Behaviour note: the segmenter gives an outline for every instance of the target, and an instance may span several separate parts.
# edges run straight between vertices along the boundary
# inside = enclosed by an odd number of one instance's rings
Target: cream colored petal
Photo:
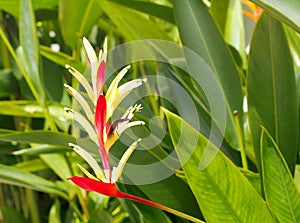
[[[88,40],[84,37],[83,40],[83,44],[85,49],[88,56],[89,61],[91,69],[91,76],[94,93],[95,96],[97,96],[96,87],[96,80],[98,67],[99,65],[96,54],[92,46]]]
[[[141,140],[142,139],[139,139],[133,143],[132,144],[126,151],[123,155],[117,167],[118,168],[113,168],[112,173],[111,183],[115,183],[120,177],[123,171],[125,165],[127,161],[131,155],[138,145]]]
[[[69,108],[66,107],[64,108],[66,112],[71,114],[73,118],[73,120],[77,122],[77,123],[81,125],[88,134],[91,140],[98,144],[98,138],[95,130],[88,120],[85,118],[79,113]]]
[[[91,88],[90,84],[86,78],[78,71],[74,68],[67,64],[65,66],[68,71],[73,75],[84,88],[86,91],[89,97],[94,104],[96,103],[96,99],[92,88]]]
[[[65,87],[68,93],[73,96],[76,100],[80,104],[89,120],[93,123],[94,121],[94,116],[86,100],[82,97],[80,93],[70,86],[66,84],[64,84]]]
[[[76,153],[80,156],[90,165],[97,177],[99,179],[104,182],[108,182],[107,181],[102,170],[95,159],[94,159],[92,155],[90,154],[85,150],[79,146],[71,143],[69,143],[69,147],[70,145]]]

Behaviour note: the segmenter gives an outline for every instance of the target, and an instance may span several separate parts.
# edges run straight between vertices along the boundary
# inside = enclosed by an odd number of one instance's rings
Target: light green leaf
[[[45,96],[44,87],[42,83],[39,67],[39,45],[36,28],[35,21],[35,17],[31,0],[20,0],[20,19],[19,23],[20,35],[20,48],[21,50],[19,55],[27,74],[28,74],[30,80],[27,80],[27,82],[31,82],[34,88],[34,89],[31,88],[32,93],[34,94],[36,99],[40,102],[42,106],[45,105]]]
[[[172,40],[172,38],[155,23],[142,13],[136,11],[107,0],[96,0],[105,13],[117,27],[121,34],[129,41],[133,40],[146,39],[155,39]]]
[[[294,29],[299,33],[300,31],[300,18],[299,14],[300,8],[300,1],[298,0],[287,0],[283,1],[273,0],[252,0],[252,2],[253,2],[264,9],[273,16],[284,22],[290,26]]]
[[[60,26],[63,27],[61,30],[66,43],[70,45],[73,49],[77,49],[79,41],[81,42],[82,37],[88,34],[92,27],[96,22],[102,13],[101,8],[97,5],[96,0],[82,0],[78,1],[70,0],[59,0],[59,5],[58,14]]]
[[[230,1],[231,0],[211,0],[211,3],[210,12],[212,15],[215,21],[222,33],[224,33],[226,21],[227,13],[228,13],[228,9]]]
[[[69,55],[65,54],[61,52],[55,52],[50,48],[46,46],[40,46],[40,51],[41,55],[50,60],[62,66],[64,66],[67,64],[68,64],[76,69],[81,72],[83,72],[85,71],[87,67],[81,63],[77,61],[72,57]]]
[[[40,157],[48,166],[50,168],[59,176],[62,180],[67,182],[67,178],[71,177],[73,175],[69,165],[67,161],[65,156],[62,154],[41,154]]]
[[[173,144],[180,160],[188,182],[197,200],[203,214],[207,222],[243,222],[248,223],[265,222],[275,222],[268,210],[263,200],[250,183],[233,163],[209,141],[205,137],[179,117],[167,110],[163,109],[168,121],[168,125],[172,139]],[[203,169],[203,163],[208,157],[217,152],[214,159],[209,163],[207,167]]]
[[[265,196],[269,206],[272,211],[281,223],[293,222],[295,223],[300,222],[300,194],[293,179],[288,167],[275,142],[267,131],[267,130],[263,128],[261,138],[261,147],[262,169],[262,173]]]
[[[20,16],[19,15],[19,10],[20,0],[0,0],[0,9],[1,9],[11,14],[16,17]],[[55,9],[55,6],[56,8],[58,4],[58,0],[32,0],[33,5],[34,9]]]
[[[181,38],[184,45],[192,50],[200,56],[211,68],[214,73],[222,92],[222,94],[226,103],[227,120],[226,124],[225,138],[233,148],[238,148],[237,133],[233,118],[233,111],[236,110],[242,115],[242,102],[243,98],[241,88],[241,81],[236,67],[234,63],[233,58],[225,42],[214,21],[202,1],[192,0],[187,1],[175,0],[174,3],[174,8],[176,21],[179,28]],[[200,76],[201,72],[197,68],[198,63],[189,57],[187,61],[190,70],[195,72],[198,70]],[[209,88],[214,90],[219,86],[213,86]],[[240,115],[240,121],[242,116]],[[216,120],[217,123],[220,120]]]
[[[31,160],[28,160],[20,162],[13,166],[15,167],[22,171],[29,172],[33,172],[43,170],[47,168],[48,168],[45,164],[41,159],[35,159]]]
[[[285,33],[281,23],[269,15],[264,13],[258,22],[253,37],[251,45],[248,69],[248,84],[247,88],[248,100],[249,122],[253,140],[254,148],[259,170],[261,161],[260,154],[260,141],[261,129],[260,125],[264,126],[270,133],[279,147],[292,173],[293,174],[298,154],[298,119],[297,102],[295,78],[293,63],[290,52]]]
[[[10,184],[23,187],[29,188],[40,191],[52,194],[55,194],[67,199],[67,197],[65,193],[57,188],[56,184],[50,181],[44,179],[36,175],[22,171],[14,167],[12,167],[0,164],[0,181],[1,183]]]
[[[242,13],[242,4],[241,0],[232,0],[230,4],[227,15],[224,36],[225,41],[230,45],[234,47],[239,53],[242,59],[243,63],[242,62],[244,68],[245,67],[247,61],[245,47],[246,49],[245,38],[245,32]]]

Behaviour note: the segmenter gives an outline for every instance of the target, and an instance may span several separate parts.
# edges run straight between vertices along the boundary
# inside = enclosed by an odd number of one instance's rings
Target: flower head
[[[76,153],[82,157],[93,169],[95,176],[91,174],[83,167],[79,165],[79,167],[89,178],[107,183],[114,184],[120,177],[126,162],[139,143],[140,139],[134,142],[123,155],[117,167],[113,167],[111,171],[109,153],[110,149],[120,136],[126,129],[136,125],[144,125],[142,121],[131,121],[135,113],[142,109],[141,105],[136,105],[132,106],[126,111],[122,117],[111,122],[110,121],[114,111],[120,103],[133,89],[138,87],[144,83],[147,79],[136,79],[119,86],[119,83],[131,66],[127,66],[120,71],[108,88],[106,94],[103,93],[105,76],[107,55],[107,40],[105,39],[103,48],[97,56],[93,48],[87,39],[83,37],[83,44],[87,54],[91,73],[91,84],[82,74],[72,67],[68,65],[65,66],[73,76],[81,83],[93,105],[92,108],[83,96],[76,90],[70,86],[65,84],[66,90],[72,95],[82,108],[85,116],[69,108],[64,109],[73,116],[73,119],[81,125],[85,129],[92,141],[96,142],[102,160],[103,170],[98,164],[96,160],[86,151],[78,145],[70,144]],[[71,180],[78,178],[70,178]]]

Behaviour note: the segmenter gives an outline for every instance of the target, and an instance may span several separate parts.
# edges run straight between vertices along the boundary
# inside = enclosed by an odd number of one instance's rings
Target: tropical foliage
[[[162,222],[300,222],[299,116],[300,112],[300,2],[296,0],[277,1],[273,0],[147,0],[0,0],[0,221],[7,222],[59,223],[84,222]]]

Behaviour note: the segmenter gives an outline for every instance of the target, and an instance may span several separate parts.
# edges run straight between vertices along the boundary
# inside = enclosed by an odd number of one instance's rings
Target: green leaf
[[[229,7],[230,0],[211,0],[211,3],[210,12],[212,15],[215,21],[222,33],[223,33],[225,29],[226,19],[228,11],[228,7]]]
[[[158,4],[156,4],[152,2],[141,1],[133,0],[130,1],[126,0],[114,0],[112,1],[119,4],[136,10],[162,19],[171,23],[175,24],[175,21],[172,8],[164,5]]]
[[[249,223],[264,222],[274,222],[272,217],[267,208],[263,200],[249,182],[234,164],[206,138],[182,119],[169,111],[163,109],[168,121],[168,125],[174,146],[184,170],[188,182],[198,202],[206,221],[211,222],[245,222]],[[206,159],[211,160],[209,156],[215,156],[208,165],[205,165]]]
[[[0,0],[0,9],[1,9],[11,14],[16,17],[20,16],[19,15],[19,10],[20,0]],[[57,0],[56,0],[32,0],[33,5],[34,9],[55,9],[56,6],[57,8],[58,2]]]
[[[55,153],[60,153],[67,152],[71,151],[71,148],[69,146],[53,145],[41,144],[43,145],[40,145],[29,148],[18,150],[13,152],[13,155],[30,155],[34,156],[42,154]]]
[[[66,159],[66,157],[62,154],[41,154],[40,157],[48,166],[49,167],[59,176],[62,180],[67,182],[67,178],[71,177],[73,175],[69,164]]]
[[[263,184],[264,188],[265,194],[266,199],[270,208],[280,222],[284,223],[289,222],[293,222],[295,223],[300,222],[300,194],[294,181],[287,165],[278,147],[267,130],[263,128],[261,138],[261,147],[262,169]]]
[[[252,40],[249,59],[248,72],[248,84],[247,88],[248,100],[249,122],[253,140],[254,148],[259,170],[261,161],[260,154],[260,141],[261,129],[260,125],[264,126],[270,133],[279,147],[292,173],[294,173],[295,166],[298,153],[298,119],[297,102],[295,78],[293,63],[284,30],[281,23],[267,14],[263,14],[257,24]]]
[[[34,94],[36,99],[42,104],[40,105],[45,105],[45,97],[44,86],[43,86],[39,69],[39,43],[38,41],[33,8],[31,0],[20,0],[20,20],[19,24],[20,34],[20,44],[21,50],[19,55],[27,74],[28,74],[30,80],[27,80],[27,82],[31,82],[34,88],[34,89],[29,85],[33,94]]]
[[[70,45],[73,49],[77,49],[79,39],[81,43],[81,38],[86,35],[87,35],[102,13],[101,8],[97,5],[96,0],[82,0],[78,1],[68,0],[59,0],[59,8],[58,13],[60,26],[62,27],[61,31],[66,43]]]
[[[300,1],[298,0],[287,0],[283,1],[271,0],[252,0],[252,2],[253,2],[264,9],[273,16],[289,25],[299,33],[300,31],[300,19],[299,15],[300,7]]]
[[[48,168],[44,162],[40,159],[33,159],[31,160],[27,160],[22,162],[18,162],[14,167],[18,168],[20,170],[27,172],[34,172],[46,169],[47,168]]]
[[[3,221],[0,222],[7,223],[11,222],[18,223],[28,223],[28,222],[20,212],[10,207],[5,206],[1,206],[0,208],[1,216]]]
[[[67,199],[66,194],[62,191],[57,188],[56,184],[50,181],[44,179],[36,175],[22,171],[14,167],[12,167],[0,164],[0,181],[1,183],[10,184],[23,187],[29,188],[47,193],[54,194],[58,195],[66,199]]]
[[[23,117],[42,118],[44,117],[44,113],[42,108],[37,102],[20,100],[12,100],[8,101],[0,101],[0,114],[3,115],[19,116]],[[53,102],[49,102],[48,105],[49,113],[55,118],[65,121],[70,120],[70,116],[65,112],[64,108],[61,104]]]
[[[202,1],[192,0],[189,1],[175,0],[174,5],[175,17],[183,44],[195,52],[210,66],[221,89],[226,105],[227,118],[225,136],[226,139],[233,148],[238,148],[237,134],[232,112],[236,110],[242,114],[242,102],[243,98],[241,88],[241,81],[237,70],[233,61],[233,58],[223,38],[211,16]],[[187,61],[190,71],[199,72],[197,64],[198,65],[199,61],[196,61],[189,57],[188,56]],[[215,90],[219,86],[211,86],[209,91]],[[240,121],[242,116],[240,114]]]
[[[224,36],[225,41],[236,49],[239,53],[241,57],[243,62],[242,64],[245,66],[247,61],[245,47],[246,49],[245,38],[245,32],[243,20],[242,9],[242,2],[239,0],[232,0],[230,4],[227,15]]]
[[[78,144],[79,145],[86,149],[88,152],[92,153],[96,153],[98,154],[97,146],[88,139],[82,138],[75,138],[67,134],[56,132],[39,131],[19,132],[15,131],[11,131],[0,129],[0,141],[18,142],[21,143],[31,143],[42,144],[57,145],[68,146],[68,143]]]
[[[0,97],[6,97],[11,95],[12,94],[17,94],[18,90],[18,85],[17,81],[14,77],[10,69],[2,69],[4,70],[0,70]]]
[[[41,55],[50,60],[62,66],[64,66],[67,64],[68,64],[76,69],[81,72],[83,72],[85,71],[87,67],[81,63],[77,61],[69,55],[65,54],[61,52],[55,52],[50,48],[46,46],[42,46],[41,44],[40,49],[40,51]]]
[[[155,39],[172,40],[172,38],[155,23],[151,20],[141,13],[131,9],[127,7],[122,6],[113,2],[104,0],[97,0],[99,5],[110,19],[117,27],[119,32],[129,41],[133,40],[146,39],[151,39],[151,38]]]
[[[49,218],[48,223],[61,223],[61,217],[60,219],[61,213],[61,208],[60,201],[57,199],[55,199],[55,201],[51,207],[49,213]]]

